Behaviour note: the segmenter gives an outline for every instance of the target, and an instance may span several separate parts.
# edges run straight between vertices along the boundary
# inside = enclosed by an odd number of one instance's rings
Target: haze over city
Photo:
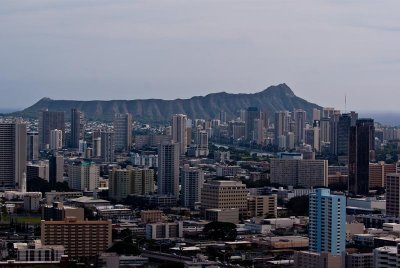
[[[1,108],[26,108],[41,98],[92,100],[91,99],[183,98],[223,91],[238,93],[258,92],[271,85],[287,83],[298,96],[322,106],[331,106],[344,110],[344,96],[347,95],[349,110],[398,110],[397,99],[392,97],[397,91],[399,82],[400,60],[398,55],[400,23],[398,16],[400,2],[394,0],[372,1],[315,0],[293,1],[289,0],[271,1],[180,1],[176,0],[162,1],[54,1],[44,0],[40,1],[2,1],[0,24],[0,82],[3,95],[0,101]]]

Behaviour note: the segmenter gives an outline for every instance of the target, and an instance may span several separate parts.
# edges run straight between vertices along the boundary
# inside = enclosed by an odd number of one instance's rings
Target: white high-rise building
[[[51,150],[57,150],[62,149],[63,145],[63,135],[62,130],[55,129],[50,131],[50,142],[49,146]]]
[[[189,167],[187,164],[182,167],[180,171],[181,191],[181,205],[185,207],[194,208],[200,202],[201,198],[201,190],[203,186],[204,182],[204,173],[201,169]]]
[[[68,184],[70,188],[76,190],[80,190],[93,191],[99,187],[99,183],[100,171],[99,167],[94,162],[88,161],[74,161],[68,165]]]

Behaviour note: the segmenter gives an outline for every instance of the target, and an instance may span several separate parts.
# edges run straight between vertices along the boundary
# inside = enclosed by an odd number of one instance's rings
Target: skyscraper
[[[306,117],[306,113],[304,110],[298,109],[294,111],[294,116],[295,128],[294,132],[295,134],[295,143],[301,143],[305,142],[305,135]]]
[[[79,147],[79,141],[83,139],[83,113],[74,107],[72,110],[71,108],[71,131],[70,144],[70,148],[78,149]]]
[[[27,134],[27,161],[37,161],[39,156],[39,137],[37,132],[30,132],[28,133]]]
[[[114,162],[115,157],[114,155],[115,147],[114,136],[114,132],[108,130],[108,131],[101,132],[101,136],[100,140],[101,146],[100,151],[103,162]]]
[[[287,112],[283,111],[280,111],[275,113],[274,130],[274,143],[275,145],[279,145],[279,138],[284,135],[288,130],[286,129],[287,123],[287,117],[286,119]]]
[[[336,154],[338,158],[338,162],[341,164],[348,165],[349,160],[349,156],[350,132],[350,127],[355,126],[358,115],[353,112],[351,113],[342,114],[339,118],[337,125],[337,147]]]
[[[180,154],[185,154],[187,150],[187,116],[182,114],[174,114],[172,117],[172,140],[177,143],[179,143],[180,150]]]
[[[356,126],[350,128],[349,151],[349,192],[356,195],[367,195],[369,191],[369,166],[370,158],[374,151],[374,119],[360,119],[356,121]]]
[[[201,169],[193,168],[186,164],[182,167],[180,171],[181,191],[181,204],[182,206],[194,209],[196,205],[200,202],[201,198],[201,190],[204,183],[204,174]]]
[[[26,171],[27,145],[27,137],[26,124],[17,122],[15,123],[0,123],[0,188],[4,189],[7,188],[19,188],[22,180]]]
[[[162,142],[159,147],[158,154],[158,166],[159,164],[158,171],[157,183],[158,189],[158,194],[173,195],[178,198],[179,194],[179,158],[180,150],[179,148],[180,144],[172,141],[168,142]]]
[[[62,131],[62,133],[65,133],[65,125],[64,112],[56,111],[51,111],[45,110],[40,112],[39,123],[39,148],[41,149],[45,149],[49,146],[50,142],[50,131],[54,129],[57,129]]]
[[[114,130],[115,134],[114,136],[115,146],[115,150],[125,151],[129,151],[131,149],[132,143],[132,116],[129,112],[124,114],[116,114],[114,118]]]
[[[245,114],[245,136],[246,140],[251,141],[253,140],[254,136],[254,130],[255,126],[254,125],[255,119],[260,119],[260,112],[258,108],[256,107],[248,107]]]
[[[63,182],[64,168],[64,157],[60,155],[54,154],[49,157],[49,181],[51,185],[55,185],[58,182]]]
[[[62,148],[63,146],[63,134],[61,130],[55,129],[50,131],[50,138],[49,149],[54,150],[58,150]]]
[[[309,199],[309,243],[310,251],[321,253],[329,253],[335,256],[340,255],[345,251],[346,239],[346,196],[331,195],[329,189],[319,188],[315,192],[310,194]]]

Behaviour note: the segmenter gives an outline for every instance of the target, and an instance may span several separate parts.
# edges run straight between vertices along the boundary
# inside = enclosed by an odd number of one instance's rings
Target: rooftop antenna
[[[347,96],[345,93],[345,113],[347,113]]]

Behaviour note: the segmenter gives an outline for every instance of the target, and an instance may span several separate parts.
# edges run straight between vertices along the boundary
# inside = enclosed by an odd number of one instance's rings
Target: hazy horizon
[[[256,0],[252,1],[224,0],[217,1],[207,0],[167,0],[163,1],[127,0],[110,1],[102,0],[43,0],[21,1],[4,0],[2,4],[0,31],[0,84],[2,95],[0,106],[3,110],[18,107],[27,108],[42,98],[83,100],[138,99],[160,98],[165,99],[187,98],[225,91],[229,93],[256,93],[272,85],[284,83],[291,87],[296,95],[316,104],[344,110],[344,96],[347,95],[347,110],[365,110],[373,107],[375,111],[400,111],[395,96],[400,79],[400,57],[398,53],[400,25],[397,12],[400,7],[400,2],[393,0],[306,0],[302,1],[284,0]]]

